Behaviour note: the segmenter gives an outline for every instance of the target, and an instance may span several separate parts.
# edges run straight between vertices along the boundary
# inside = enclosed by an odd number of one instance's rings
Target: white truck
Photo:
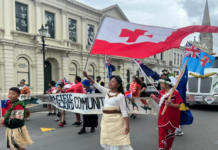
[[[199,104],[214,105],[218,105],[218,55],[216,55],[213,64],[210,68],[206,68],[204,71],[205,76],[207,74],[215,73],[214,74],[209,76],[210,77],[203,78],[199,78],[189,74],[188,76],[187,91],[186,93],[187,97],[186,101],[188,105],[191,104]]]

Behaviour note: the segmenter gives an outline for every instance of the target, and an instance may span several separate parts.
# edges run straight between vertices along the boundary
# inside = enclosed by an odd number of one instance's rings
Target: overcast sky
[[[201,25],[203,20],[203,16],[206,2],[206,0],[103,0],[77,0],[83,3],[98,9],[102,9],[111,5],[118,4],[127,17],[131,22],[148,25],[159,26],[163,27],[174,28],[174,29],[183,27],[191,25]],[[208,0],[210,13],[211,25],[218,26],[218,5],[217,0]],[[198,41],[199,33],[195,33],[185,38],[181,44],[181,46],[184,46],[187,40],[193,40],[195,35]],[[213,43],[214,41],[214,52],[218,53],[218,39],[218,34],[213,34],[214,38]]]

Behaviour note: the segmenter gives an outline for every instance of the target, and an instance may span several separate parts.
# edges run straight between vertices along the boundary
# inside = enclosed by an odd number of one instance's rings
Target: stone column
[[[68,53],[67,51],[64,56],[62,58],[62,71],[63,77],[65,77],[68,81],[69,79],[69,65],[68,58],[69,60]],[[73,82],[72,80],[71,82]]]
[[[64,44],[64,41],[68,39],[67,37],[68,37],[67,35],[68,31],[67,33],[68,26],[67,22],[68,24],[67,17],[67,11],[65,10],[61,10],[62,18],[62,45],[63,45],[67,46]]]
[[[4,31],[5,29],[4,38],[7,39],[11,39],[12,41],[11,30],[11,22],[12,24],[11,20],[11,16],[10,18],[11,14],[11,9],[10,9],[11,7],[10,2],[12,1],[8,0],[3,0],[3,8],[4,12],[3,10],[4,22],[3,20],[4,24]]]
[[[33,89],[31,92],[31,95],[33,95],[37,94],[36,90],[37,88],[36,83],[37,85],[36,80],[36,65],[34,64],[31,65],[32,74],[32,78],[33,84],[32,83],[33,87],[32,85]],[[31,79],[30,78],[30,80],[31,80]]]
[[[39,0],[34,0],[35,6],[35,13],[36,17],[35,15],[36,25],[35,32],[38,33],[38,30],[41,29],[42,24],[41,11],[41,1]]]
[[[87,52],[86,48],[87,42],[87,33],[86,35],[87,31],[86,22],[86,18],[84,17],[82,17],[82,51]]]
[[[4,82],[3,80],[4,84],[4,92],[3,94],[6,99],[8,92],[11,87],[14,87],[15,83],[14,85],[14,51],[13,51],[15,44],[7,43],[3,43],[3,49],[4,53],[3,56],[5,65],[4,66]]]
[[[36,60],[35,58],[36,63],[35,61],[36,67],[36,88],[35,90],[36,94],[43,94],[44,90],[44,79],[43,64],[43,59],[42,50],[40,48],[36,48],[36,55],[35,53]]]
[[[1,85],[0,84],[1,91],[1,96],[0,94],[1,99],[4,99],[4,95],[3,95],[5,92],[5,86],[4,77],[5,79],[4,70],[4,66],[5,64],[1,58],[0,63],[0,70],[1,76],[0,77],[1,83],[0,81]]]

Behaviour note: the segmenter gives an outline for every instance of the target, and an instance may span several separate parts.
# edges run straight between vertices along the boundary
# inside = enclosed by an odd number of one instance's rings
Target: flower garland
[[[14,107],[17,105],[21,105],[24,109],[24,120],[26,117],[26,108],[25,110],[26,107],[24,103],[20,101],[19,101],[15,103],[11,106],[11,107],[7,112],[7,114],[5,116],[5,120],[8,120]],[[7,127],[7,125],[4,126]]]
[[[162,79],[160,79],[159,82],[173,86],[173,83],[168,81],[166,81]]]
[[[165,93],[161,98],[159,103],[159,107],[161,107],[166,97],[167,98],[172,92],[173,88],[172,88],[167,92],[169,93]]]

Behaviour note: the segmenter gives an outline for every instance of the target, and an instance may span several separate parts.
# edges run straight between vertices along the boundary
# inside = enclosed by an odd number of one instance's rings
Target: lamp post
[[[43,65],[44,79],[44,94],[46,94],[45,83],[45,45],[46,47],[45,42],[45,38],[47,34],[47,29],[45,29],[43,25],[42,25],[41,29],[38,30],[42,39],[43,54]]]

